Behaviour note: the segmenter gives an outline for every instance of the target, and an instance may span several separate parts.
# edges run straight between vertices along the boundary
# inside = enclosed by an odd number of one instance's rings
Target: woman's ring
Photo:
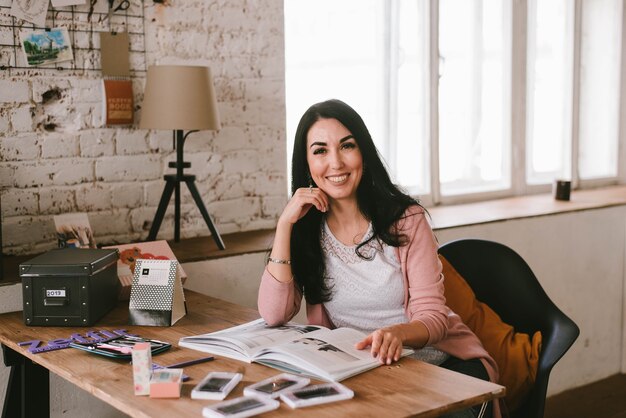
[[[313,186],[311,185],[309,185],[309,191],[312,195],[313,191]]]

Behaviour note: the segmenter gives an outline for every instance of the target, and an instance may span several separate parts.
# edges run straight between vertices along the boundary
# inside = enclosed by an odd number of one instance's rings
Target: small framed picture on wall
[[[29,66],[33,66],[44,65],[73,60],[73,55],[71,43],[67,28],[53,28],[44,30],[25,30],[21,32],[22,46],[22,50]]]

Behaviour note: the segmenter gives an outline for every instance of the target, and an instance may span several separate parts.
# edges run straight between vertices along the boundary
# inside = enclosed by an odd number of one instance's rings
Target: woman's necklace
[[[367,223],[364,228],[360,228],[360,232],[357,233],[353,238],[353,243],[356,245],[360,243],[363,239],[364,236],[369,228],[369,223]]]
[[[353,234],[349,231],[344,230],[338,226],[340,225],[338,221],[334,222],[327,218],[327,223],[331,231],[335,238],[345,245],[356,245],[360,243],[367,232],[369,228],[369,222],[364,218],[361,220],[364,222],[359,222],[357,233]],[[366,223],[363,227],[362,223]]]

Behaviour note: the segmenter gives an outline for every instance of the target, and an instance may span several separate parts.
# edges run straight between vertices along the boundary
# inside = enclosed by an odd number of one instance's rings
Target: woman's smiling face
[[[354,138],[349,130],[336,119],[319,119],[310,128],[307,135],[307,160],[312,178],[316,185],[327,194],[330,199],[338,200],[347,199],[356,199],[356,192],[363,173],[363,161],[361,152]]]

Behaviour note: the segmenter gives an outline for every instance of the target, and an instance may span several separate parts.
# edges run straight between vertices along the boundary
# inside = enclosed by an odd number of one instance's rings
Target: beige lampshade
[[[214,88],[210,69],[208,67],[196,66],[164,65],[160,66],[150,66],[148,70],[140,123],[140,129],[202,130],[217,130],[221,128]]]

